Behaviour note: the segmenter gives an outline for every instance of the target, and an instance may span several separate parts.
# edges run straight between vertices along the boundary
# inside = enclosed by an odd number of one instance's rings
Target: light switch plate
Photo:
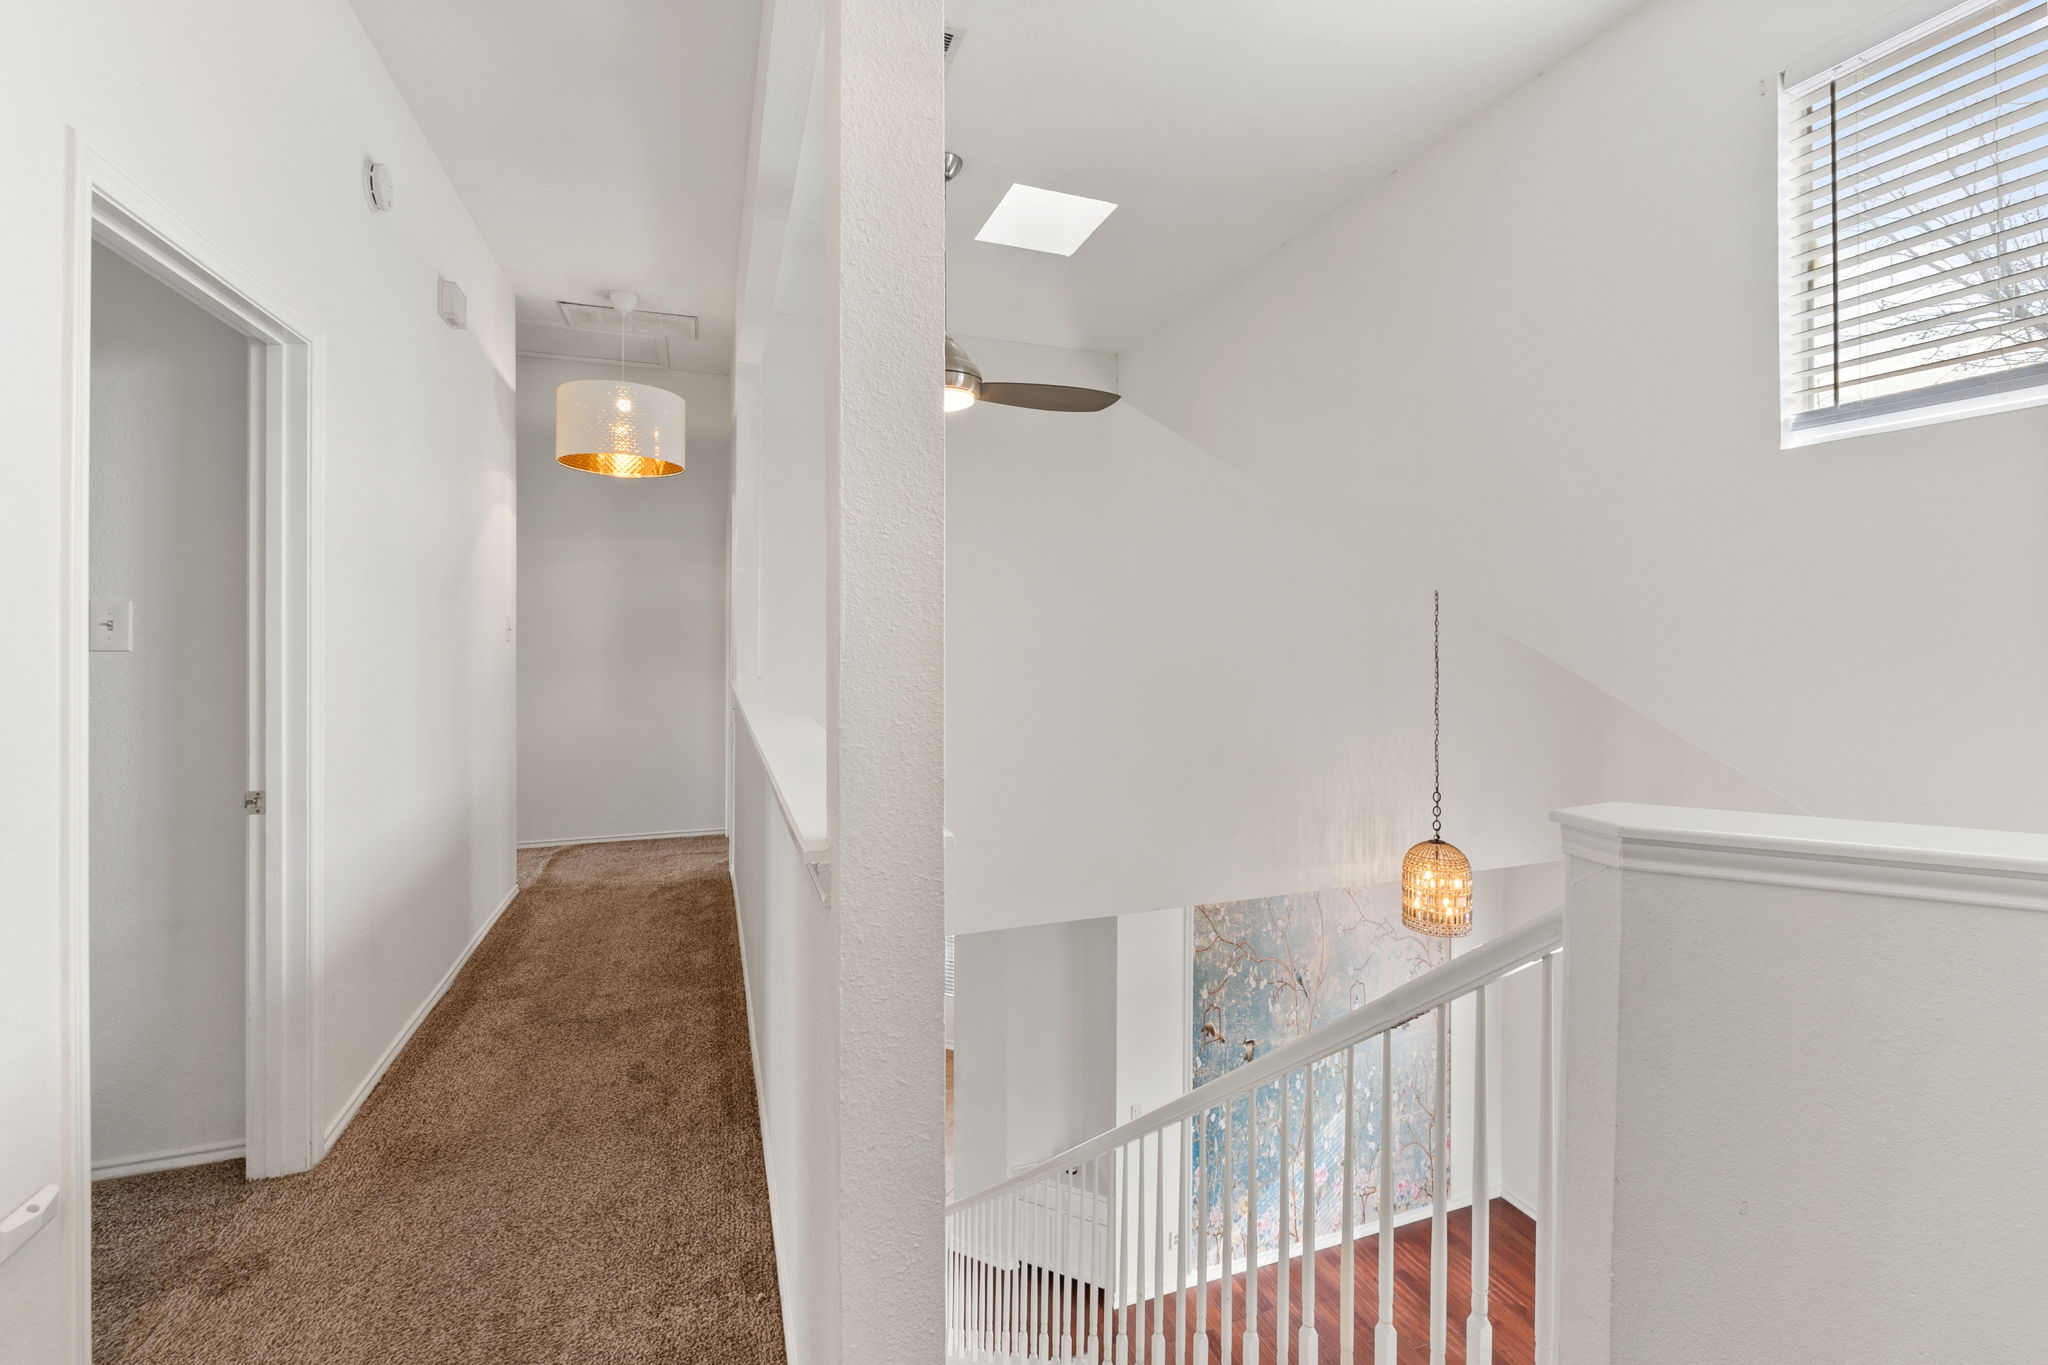
[[[90,602],[91,622],[91,649],[95,651],[133,651],[133,602],[128,600],[95,599]]]

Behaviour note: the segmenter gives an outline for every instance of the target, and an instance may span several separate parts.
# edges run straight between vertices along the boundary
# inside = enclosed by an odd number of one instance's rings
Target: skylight
[[[1014,183],[977,234],[976,240],[1070,257],[1117,207],[1114,203]]]

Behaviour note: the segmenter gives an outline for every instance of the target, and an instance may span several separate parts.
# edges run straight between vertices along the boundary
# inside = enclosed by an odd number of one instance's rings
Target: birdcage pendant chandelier
[[[1465,853],[1442,839],[1441,746],[1441,622],[1440,593],[1435,593],[1433,617],[1433,752],[1432,837],[1410,848],[1402,863],[1402,918],[1405,928],[1434,937],[1448,938],[1465,936],[1472,932],[1472,871]]]

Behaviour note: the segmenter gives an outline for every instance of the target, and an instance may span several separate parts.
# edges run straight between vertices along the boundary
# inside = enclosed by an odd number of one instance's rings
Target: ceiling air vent
[[[697,317],[637,310],[628,315],[622,339],[619,313],[609,306],[561,301],[558,305],[563,320],[560,324],[523,318],[518,324],[517,350],[529,356],[618,363],[622,355],[628,366],[662,369],[672,368],[671,342],[696,340],[699,334]]]
[[[943,48],[946,64],[950,66],[956,54],[963,36],[961,30],[947,29],[944,33]]]
[[[695,316],[660,313],[646,310],[636,310],[626,317],[627,334],[661,335],[674,340],[695,340],[698,335],[698,320]],[[565,323],[573,329],[609,331],[615,338],[619,332],[620,320],[618,312],[610,306],[562,301],[558,305]]]

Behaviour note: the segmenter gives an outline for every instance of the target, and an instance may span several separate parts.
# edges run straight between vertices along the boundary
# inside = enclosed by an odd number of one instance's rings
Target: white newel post
[[[838,1359],[847,1362],[937,1362],[943,1357],[943,734],[944,442],[937,378],[943,369],[943,8],[941,0],[828,0],[824,63],[827,98],[827,240],[832,372],[827,538],[827,705],[831,912],[836,932],[838,999]]]

